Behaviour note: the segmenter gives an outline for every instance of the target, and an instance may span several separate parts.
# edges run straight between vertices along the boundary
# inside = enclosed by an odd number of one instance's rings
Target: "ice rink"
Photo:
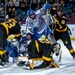
[[[61,45],[62,54],[62,58],[60,63],[59,64],[60,68],[56,68],[52,69],[53,68],[48,69],[44,69],[32,70],[26,70],[20,67],[15,65],[15,64],[12,65],[8,68],[0,69],[0,75],[75,75],[75,62],[72,58],[65,46],[63,45],[62,41],[58,41]],[[75,41],[72,41],[72,44],[75,50]]]

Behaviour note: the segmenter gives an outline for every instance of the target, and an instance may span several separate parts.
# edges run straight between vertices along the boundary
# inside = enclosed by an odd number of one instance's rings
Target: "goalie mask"
[[[55,43],[53,49],[53,50],[57,52],[61,49],[61,45],[59,43]]]

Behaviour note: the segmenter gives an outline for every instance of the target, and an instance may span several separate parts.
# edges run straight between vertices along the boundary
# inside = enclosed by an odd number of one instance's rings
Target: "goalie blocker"
[[[52,57],[54,53],[55,52],[60,50],[60,46],[57,42],[57,44],[52,44],[47,38],[46,40],[42,40],[38,41],[38,40],[33,41],[29,44],[27,48],[28,48],[28,52],[29,56],[27,57],[23,57],[19,57],[19,61],[20,60],[18,64],[20,66],[22,66],[27,69],[35,69],[44,68],[48,66],[56,68],[60,68],[59,67],[56,63],[55,64],[53,58]],[[27,60],[25,62],[24,58]],[[58,45],[59,45],[59,46],[58,47]]]

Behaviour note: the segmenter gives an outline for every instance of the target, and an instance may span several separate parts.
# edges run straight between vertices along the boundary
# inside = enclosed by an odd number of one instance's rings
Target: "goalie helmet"
[[[14,18],[17,22],[18,23],[23,20],[22,19],[22,18],[18,16],[17,16]]]
[[[61,49],[61,45],[59,43],[55,43],[53,49],[55,51],[59,51]]]

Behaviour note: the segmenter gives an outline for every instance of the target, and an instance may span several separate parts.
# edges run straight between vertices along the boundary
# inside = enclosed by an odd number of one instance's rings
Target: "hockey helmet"
[[[25,35],[29,35],[32,36],[32,33],[29,32]]]
[[[27,15],[30,16],[34,15],[36,13],[31,9],[30,8],[27,12]]]
[[[18,22],[22,21],[22,18],[21,17],[17,17],[16,15],[15,20]]]
[[[18,40],[14,38],[14,39],[11,40],[11,46],[19,46],[19,44]]]
[[[48,3],[45,3],[43,6],[44,9],[50,9],[51,7],[52,6]]]

